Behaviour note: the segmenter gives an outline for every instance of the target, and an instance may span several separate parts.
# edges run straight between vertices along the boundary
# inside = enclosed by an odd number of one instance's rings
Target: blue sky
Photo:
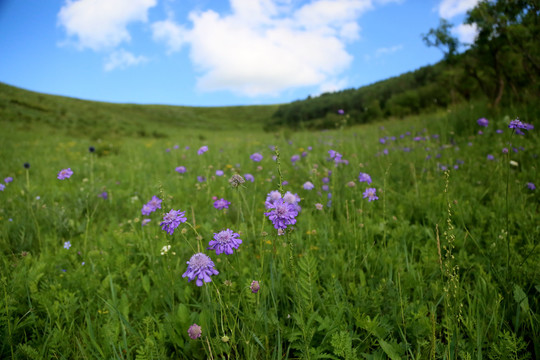
[[[471,42],[474,37],[474,27],[462,25],[466,11],[474,6],[479,0],[171,0],[0,0],[0,82],[40,92],[92,100],[129,103],[199,106],[222,106],[284,103],[337,90],[356,88],[438,62],[442,57],[441,50],[426,47],[420,36],[438,25],[440,18],[445,18],[455,25],[455,34],[464,42]]]

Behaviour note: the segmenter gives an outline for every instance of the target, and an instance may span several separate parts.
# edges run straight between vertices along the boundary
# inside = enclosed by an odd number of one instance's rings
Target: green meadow
[[[278,106],[199,108],[97,103],[40,94],[0,85],[0,179],[5,188],[0,193],[0,359],[498,359],[538,359],[540,355],[540,193],[538,129],[522,130],[522,136],[508,126],[517,116],[525,123],[538,124],[526,111],[502,110],[489,116],[482,107],[462,106],[445,111],[355,126],[313,131],[294,131],[284,128],[262,130]],[[268,193],[275,190],[299,195],[297,221],[278,234],[264,207]],[[202,252],[211,258],[218,273],[200,286],[184,277],[191,256]],[[242,242],[231,255],[208,249],[215,234],[227,228],[238,234]],[[186,219],[170,234],[159,225],[171,209],[184,211]],[[140,210],[155,196],[162,200],[161,207],[145,216]],[[231,186],[229,179],[236,174],[248,179],[238,187]],[[231,202],[227,209],[215,209],[214,202],[220,198]],[[69,168],[74,172],[69,178],[58,180],[59,171]],[[376,189],[377,200],[365,196],[367,188]],[[200,326],[200,334],[187,333],[193,323]],[[487,128],[476,123],[481,116],[490,120]],[[372,182],[359,181],[360,172],[370,175]],[[331,158],[330,149],[341,154],[341,162]],[[258,163],[249,157],[256,152],[263,156]],[[303,187],[308,180],[315,186],[310,191]],[[198,155],[200,147],[207,146],[208,151]]]

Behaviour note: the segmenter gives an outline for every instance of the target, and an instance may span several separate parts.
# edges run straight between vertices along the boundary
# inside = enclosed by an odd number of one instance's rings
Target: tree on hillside
[[[438,28],[434,29],[430,29],[428,33],[422,35],[422,38],[428,47],[436,47],[443,51],[445,59],[449,63],[453,62],[457,53],[458,48],[460,44],[457,38],[452,36],[450,31],[453,25],[449,23],[446,19],[440,19],[440,23]]]

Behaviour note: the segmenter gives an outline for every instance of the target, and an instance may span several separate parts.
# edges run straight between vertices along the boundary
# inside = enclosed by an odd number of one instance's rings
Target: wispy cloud
[[[106,59],[104,66],[104,71],[111,71],[115,69],[124,69],[128,67],[135,66],[146,62],[149,60],[143,56],[137,56],[123,49],[120,49],[109,54],[109,55]]]
[[[391,54],[401,50],[403,49],[403,45],[399,44],[401,45],[396,45],[391,47],[387,47],[379,48],[375,51],[375,57],[379,57],[385,55]]]
[[[152,24],[153,39],[158,42],[164,42],[168,49],[168,54],[181,50],[182,45],[186,43],[186,29],[176,23],[172,20],[162,20],[164,21],[159,21]]]
[[[67,0],[60,10],[57,17],[59,25],[65,28],[66,33],[70,39],[75,38],[75,43],[78,48],[83,49],[88,48],[96,51],[103,50],[109,50],[117,46],[123,42],[129,42],[131,37],[127,29],[128,24],[134,22],[147,22],[147,13],[150,8],[156,5],[157,0]]]
[[[442,18],[449,19],[455,16],[460,15],[465,13],[469,10],[475,7],[480,0],[443,0],[439,5],[438,10],[439,14]]]
[[[152,24],[154,39],[165,43],[169,52],[179,51],[185,43],[189,48],[190,58],[199,74],[197,85],[203,91],[226,90],[249,96],[280,94],[284,89],[312,86],[324,86],[332,83],[344,86],[343,80],[336,80],[350,65],[352,57],[346,50],[346,44],[359,38],[361,29],[357,22],[361,15],[375,7],[373,0],[315,0],[296,8],[293,1],[282,0],[230,0],[231,11],[224,15],[211,10],[190,13],[189,18],[192,26],[188,28],[170,19]]]

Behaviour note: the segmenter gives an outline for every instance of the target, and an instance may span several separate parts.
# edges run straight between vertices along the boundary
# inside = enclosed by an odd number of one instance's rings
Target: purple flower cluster
[[[195,323],[189,327],[188,332],[189,337],[194,340],[200,337],[202,333],[202,329],[200,326]]]
[[[219,210],[225,209],[229,209],[228,208],[231,203],[228,201],[222,198],[220,199],[215,201],[214,203],[214,207]]]
[[[370,202],[379,199],[377,195],[376,197],[376,189],[374,188],[367,188],[363,194],[363,198],[368,198],[369,203]]]
[[[488,127],[489,122],[488,119],[484,118],[480,118],[477,120],[477,124],[480,126],[484,127]]]
[[[200,147],[198,151],[197,152],[198,155],[202,155],[204,153],[208,151],[208,146],[205,145],[205,146]]]
[[[256,293],[258,292],[260,288],[260,284],[259,281],[255,280],[253,280],[250,286],[250,291],[251,289],[252,293]]]
[[[168,213],[164,215],[163,220],[159,225],[162,226],[162,230],[168,231],[169,236],[173,234],[175,229],[182,223],[186,222],[188,220],[185,216],[185,211],[171,209]]]
[[[307,182],[303,184],[303,188],[306,190],[310,190],[314,189],[314,184],[312,182],[308,181]]]
[[[358,181],[361,182],[366,182],[367,184],[371,184],[372,182],[372,180],[369,174],[361,172],[360,172],[358,177]]]
[[[267,196],[265,202],[265,204],[271,203],[272,204],[279,199],[283,198],[282,197],[279,191],[275,190],[274,190],[267,194]]]
[[[228,255],[233,255],[233,249],[238,249],[240,244],[242,243],[242,240],[237,237],[241,236],[229,229],[227,229],[214,234],[214,240],[209,241],[209,246],[206,250],[215,250],[217,255],[224,253]]]
[[[176,171],[181,174],[185,173],[187,170],[185,166],[179,166],[175,168]]]
[[[203,286],[203,281],[207,283],[212,281],[210,276],[214,275],[218,275],[220,273],[215,269],[215,265],[210,257],[203,253],[196,253],[187,261],[188,267],[186,271],[181,277],[187,277],[189,282],[196,279],[196,286]]]
[[[142,207],[141,211],[142,215],[150,215],[150,214],[158,209],[161,209],[161,206],[162,200],[155,196],[153,196],[151,200],[146,204]]]
[[[286,229],[288,225],[292,225],[296,223],[296,217],[298,214],[297,207],[293,204],[289,203],[280,198],[271,203],[267,202],[265,207],[271,211],[265,213],[266,216],[271,220],[273,224],[275,229]]]
[[[57,176],[57,179],[62,180],[70,178],[73,174],[73,171],[69,168],[68,168],[60,171]]]
[[[530,130],[534,129],[534,126],[531,124],[525,123],[519,120],[519,118],[515,118],[517,119],[511,121],[508,127],[511,129],[513,129],[520,130],[518,129]]]
[[[331,149],[328,152],[330,156],[330,160],[333,160],[336,166],[341,163],[346,164],[348,164],[348,160],[346,160],[342,159],[342,154],[339,153]]]
[[[250,156],[250,159],[255,162],[260,162],[263,158],[263,156],[259,153],[255,153]]]

